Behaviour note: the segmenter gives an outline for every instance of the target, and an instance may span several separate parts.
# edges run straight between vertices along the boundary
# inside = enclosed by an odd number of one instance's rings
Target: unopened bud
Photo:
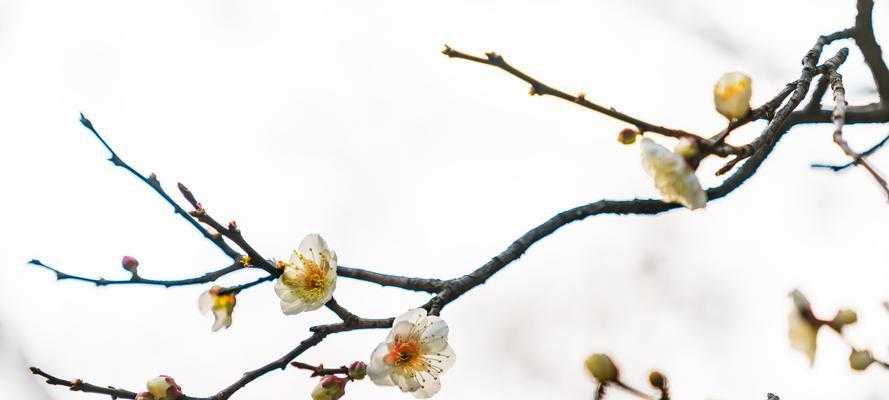
[[[312,400],[336,400],[342,397],[345,393],[345,385],[349,382],[349,378],[343,377],[338,377],[334,375],[327,375],[322,378],[311,394]]]
[[[228,223],[228,229],[233,231],[237,231],[238,229],[236,221],[233,220]]]
[[[136,395],[135,400],[154,400],[154,396],[151,393],[147,392],[143,392]]]
[[[875,361],[872,354],[869,350],[853,350],[849,356],[849,360],[851,368],[858,371],[863,371],[871,364]]]
[[[629,128],[625,128],[619,132],[618,139],[619,142],[625,145],[630,145],[636,142],[636,137],[640,134],[637,130]]]
[[[674,148],[674,153],[678,154],[687,160],[690,160],[697,156],[699,152],[699,147],[696,139],[692,137],[681,137],[677,143]]]
[[[348,376],[352,379],[357,380],[361,380],[366,376],[367,372],[367,366],[365,362],[359,361],[355,361],[348,366]]]
[[[840,309],[837,313],[833,320],[833,322],[840,326],[842,326],[857,323],[857,314],[854,310],[848,309]]]
[[[612,382],[616,382],[619,377],[619,371],[609,356],[601,353],[596,353],[589,356],[585,361],[585,366],[588,372],[597,380],[601,383]]]
[[[134,274],[138,273],[137,272],[137,268],[139,264],[138,260],[131,256],[123,256],[121,263],[123,268],[129,271]]]
[[[148,390],[156,400],[170,400],[178,398],[182,395],[181,387],[170,377],[165,375],[160,375],[158,377],[148,381],[146,385]]]
[[[651,371],[648,378],[651,386],[658,389],[662,390],[666,387],[667,379],[663,374],[657,371]]]

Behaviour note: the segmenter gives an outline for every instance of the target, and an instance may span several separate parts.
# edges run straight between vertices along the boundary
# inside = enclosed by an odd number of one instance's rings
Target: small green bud
[[[612,382],[616,382],[619,377],[619,371],[609,356],[601,353],[596,353],[589,356],[585,361],[585,367],[592,376],[601,383]]]

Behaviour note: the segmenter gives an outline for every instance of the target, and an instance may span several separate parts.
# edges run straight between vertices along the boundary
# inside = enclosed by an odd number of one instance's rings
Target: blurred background
[[[526,231],[559,211],[597,200],[658,196],[638,161],[638,146],[620,146],[615,136],[625,125],[557,99],[528,96],[525,84],[497,69],[440,55],[444,43],[473,54],[496,51],[519,68],[549,84],[655,123],[706,134],[718,132],[725,122],[712,108],[712,85],[723,72],[742,69],[754,77],[754,104],[762,103],[799,75],[800,60],[819,36],[853,25],[854,0],[734,1],[379,1],[305,2],[221,0],[147,2],[0,0],[0,147],[0,222],[0,397],[20,399],[102,398],[44,385],[25,370],[30,364],[62,377],[139,390],[156,374],[173,375],[189,395],[209,395],[295,347],[312,325],[337,321],[326,309],[285,318],[270,283],[240,294],[231,330],[211,333],[212,320],[197,313],[197,297],[207,287],[99,287],[72,281],[56,282],[52,273],[25,264],[34,257],[73,274],[126,279],[120,257],[138,257],[143,276],[161,279],[187,278],[227,265],[227,259],[136,178],[105,161],[109,154],[77,121],[82,111],[126,161],[145,174],[155,172],[170,194],[183,181],[218,220],[236,220],[250,242],[267,257],[286,258],[307,232],[322,233],[345,265],[410,276],[450,278],[476,269]],[[824,319],[843,306],[858,310],[861,322],[847,331],[850,342],[889,358],[889,315],[880,303],[889,298],[886,200],[864,171],[827,172],[808,168],[811,162],[847,162],[826,125],[794,128],[749,183],[700,212],[678,210],[656,217],[602,216],[571,224],[532,247],[525,256],[444,310],[459,361],[445,376],[437,399],[591,398],[595,387],[582,368],[583,359],[594,350],[611,353],[627,382],[643,387],[650,368],[665,372],[677,399],[762,399],[771,391],[786,399],[889,399],[889,371],[873,368],[858,374],[848,370],[848,348],[837,335],[823,330],[814,368],[787,344],[788,292],[799,287]],[[422,295],[341,278],[335,295],[342,305],[365,317],[391,317],[426,301]],[[334,335],[298,360],[334,366],[366,358],[387,332],[379,330]],[[237,393],[236,399],[307,398],[315,383],[304,370],[270,373]],[[845,44],[853,49],[842,70],[852,105],[876,100],[869,74],[852,42],[827,48],[829,55]],[[363,380],[349,385],[347,399],[411,398]],[[853,126],[845,134],[855,148],[863,149],[889,133],[886,126]],[[889,46],[889,4],[878,0],[875,17],[879,42]],[[698,173],[706,186],[716,185],[720,160],[706,160]],[[731,136],[741,144],[763,129],[760,121]],[[223,278],[222,284],[242,283],[260,275],[255,270]],[[874,165],[889,171],[889,152],[873,156]]]

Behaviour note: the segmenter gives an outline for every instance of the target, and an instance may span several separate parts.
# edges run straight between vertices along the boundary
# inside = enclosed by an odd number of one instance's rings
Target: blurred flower
[[[872,354],[869,350],[852,350],[852,351],[849,357],[849,360],[851,368],[858,371],[862,371],[864,370],[875,361]]]
[[[794,290],[791,294],[793,300],[794,306],[790,313],[788,320],[788,337],[792,348],[802,352],[806,355],[809,360],[810,365],[813,365],[817,346],[817,337],[818,331],[822,324],[814,315],[809,302],[803,294],[798,290]]]
[[[349,378],[356,380],[360,380],[364,379],[367,373],[367,364],[361,361],[355,361],[348,366],[348,374]]]
[[[701,186],[693,170],[682,156],[672,152],[648,138],[643,138],[641,142],[641,151],[642,165],[645,170],[654,180],[655,186],[667,202],[677,202],[692,210],[706,207],[707,195]]]
[[[182,395],[181,389],[171,377],[164,375],[162,375],[147,382],[147,388],[151,395],[157,400],[168,400],[175,399]]]
[[[848,309],[840,309],[837,313],[833,320],[829,321],[829,325],[838,332],[842,332],[842,330],[846,325],[850,325],[856,323],[858,319],[857,314],[854,310]]]
[[[630,145],[636,142],[636,137],[640,134],[637,130],[629,128],[625,128],[619,132],[618,139],[619,142],[625,145]]]
[[[715,106],[718,112],[730,120],[740,119],[747,115],[750,110],[750,101],[752,93],[752,79],[747,75],[740,72],[730,72],[723,75],[717,83],[714,89],[714,100]]]
[[[595,353],[586,358],[584,365],[587,371],[600,383],[617,382],[619,378],[619,371],[609,356],[601,353]]]
[[[151,393],[147,392],[144,392],[137,394],[134,400],[152,400],[155,398],[154,397]]]
[[[345,377],[339,377],[332,375],[323,376],[311,393],[312,400],[336,400],[342,397],[345,393],[345,387],[350,379]]]
[[[212,311],[215,319],[215,321],[211,329],[215,332],[222,328],[229,328],[232,323],[232,314],[237,301],[234,293],[219,294],[223,288],[218,286],[214,286],[210,289],[199,296],[199,309],[202,314],[206,314]]]
[[[131,256],[123,256],[121,263],[123,268],[135,275],[137,272],[137,268],[139,264],[138,260]]]
[[[294,251],[291,257],[290,263],[285,263],[283,272],[276,282],[275,290],[280,300],[281,308],[284,314],[291,315],[297,314],[303,311],[310,311],[318,309],[331,299],[336,283],[337,258],[335,252],[329,250],[328,245],[319,234],[309,234],[300,243],[298,251]]]
[[[245,255],[241,258],[240,262],[243,267],[248,268],[246,267],[250,267],[253,265],[251,257],[249,255]]]
[[[386,340],[373,351],[367,372],[373,382],[378,385],[389,386],[396,385],[404,392],[411,392],[416,398],[427,398],[436,394],[442,388],[438,377],[455,363],[455,352],[449,345],[447,339],[449,329],[445,321],[436,316],[427,316],[425,309],[414,309],[395,318],[392,328]]]

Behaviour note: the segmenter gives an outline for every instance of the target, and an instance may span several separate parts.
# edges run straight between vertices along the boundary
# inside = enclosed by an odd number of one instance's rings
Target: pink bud
[[[151,393],[147,392],[143,392],[136,395],[135,400],[154,400],[154,396]]]
[[[139,264],[138,260],[133,257],[129,256],[124,256],[121,261],[123,268],[135,274],[138,266]]]
[[[322,377],[319,383],[312,392],[311,395],[313,400],[339,400],[345,393],[345,387],[350,379],[346,377],[338,377],[334,375],[328,375],[323,377]]]
[[[349,378],[356,380],[361,380],[366,376],[367,370],[367,366],[365,362],[359,361],[355,361],[348,366],[348,374]]]

